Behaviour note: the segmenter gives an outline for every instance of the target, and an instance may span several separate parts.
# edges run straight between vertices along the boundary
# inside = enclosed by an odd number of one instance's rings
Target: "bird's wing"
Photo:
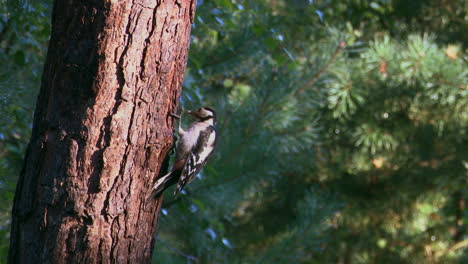
[[[204,131],[200,132],[201,134],[197,142],[194,146],[187,159],[181,174],[175,193],[182,190],[185,186],[185,185],[190,183],[196,176],[206,164],[211,157],[214,149],[217,142],[216,130],[214,126],[210,126]],[[210,136],[205,136],[201,133],[206,133]]]

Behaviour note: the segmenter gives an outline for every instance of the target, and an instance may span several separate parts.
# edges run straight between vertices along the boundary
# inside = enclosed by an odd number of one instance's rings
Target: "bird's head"
[[[216,115],[215,110],[209,107],[202,107],[196,110],[188,110],[187,112],[193,116],[198,120],[203,122],[212,121],[213,125],[215,123],[216,119]]]

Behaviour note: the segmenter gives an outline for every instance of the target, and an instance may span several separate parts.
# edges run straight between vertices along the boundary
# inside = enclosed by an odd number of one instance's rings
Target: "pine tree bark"
[[[194,17],[196,0],[129,0],[55,1],[52,19],[52,33],[36,108],[32,135],[18,184],[14,202],[9,263],[150,263],[161,201],[146,201],[145,197],[150,186],[158,174],[173,141],[173,119],[167,114],[177,109],[186,64],[190,35],[190,28]]]

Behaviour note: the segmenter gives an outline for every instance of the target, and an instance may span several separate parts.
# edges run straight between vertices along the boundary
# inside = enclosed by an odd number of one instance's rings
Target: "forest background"
[[[182,99],[185,109],[207,105],[217,108],[221,138],[215,157],[183,196],[166,198],[158,229],[154,259],[156,263],[468,263],[467,199],[468,195],[468,87],[467,82],[468,2],[463,0],[316,0],[264,0],[260,1],[198,0],[196,20],[193,26],[190,52]],[[15,188],[32,125],[32,118],[49,38],[52,1],[0,0],[0,107],[0,264],[7,260],[12,205]]]

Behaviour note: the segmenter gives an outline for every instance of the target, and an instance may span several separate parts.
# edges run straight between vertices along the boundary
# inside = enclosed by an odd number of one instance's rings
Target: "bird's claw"
[[[174,113],[170,113],[169,115],[174,118],[179,119],[181,118],[181,116]]]
[[[177,112],[173,113],[175,112],[171,112],[169,115],[172,117],[180,120],[183,113],[184,113],[185,110],[182,106],[181,109],[180,114],[177,114]]]

